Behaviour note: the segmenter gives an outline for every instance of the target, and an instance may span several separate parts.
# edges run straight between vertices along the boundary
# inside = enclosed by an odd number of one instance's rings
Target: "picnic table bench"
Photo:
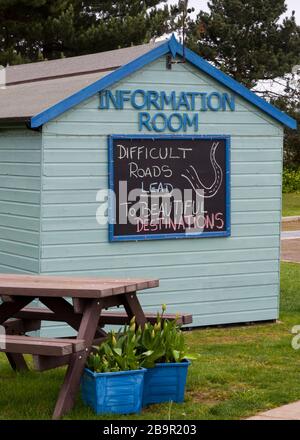
[[[67,369],[62,387],[61,387],[53,415],[53,419],[58,419],[73,408],[77,391],[80,385],[80,380],[88,356],[94,344],[99,344],[105,340],[107,335],[103,328],[107,324],[122,325],[129,322],[135,315],[137,325],[143,327],[148,320],[154,322],[156,318],[156,314],[145,314],[137,297],[137,291],[156,287],[160,284],[158,280],[133,279],[83,278],[24,275],[8,275],[0,274],[0,297],[3,301],[0,305],[0,325],[5,328],[4,344],[0,344],[0,351],[5,353],[13,369],[18,370],[26,370],[27,366],[23,354],[33,355],[35,368],[43,371],[67,364]],[[76,337],[60,338],[50,338],[27,336],[26,333],[36,331],[40,329],[42,321],[57,321],[66,323],[76,331]],[[173,315],[167,314],[164,319],[177,319],[179,324],[188,324],[192,322],[192,315]],[[123,306],[126,312],[106,312],[107,308]],[[27,307],[33,300],[38,300],[44,307]]]

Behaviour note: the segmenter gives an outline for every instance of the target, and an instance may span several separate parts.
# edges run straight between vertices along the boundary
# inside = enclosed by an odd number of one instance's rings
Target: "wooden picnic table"
[[[4,326],[6,333],[3,344],[0,343],[0,351],[5,353],[13,369],[18,370],[28,369],[23,354],[33,354],[35,368],[40,371],[44,371],[64,365],[68,366],[59,394],[53,415],[53,419],[58,419],[73,408],[77,392],[80,385],[80,379],[88,357],[93,345],[99,344],[105,340],[107,335],[103,328],[107,324],[123,325],[131,320],[135,315],[137,325],[143,327],[147,321],[155,322],[156,314],[145,314],[137,297],[137,291],[159,286],[159,280],[135,279],[77,278],[50,276],[14,275],[0,274],[0,326]],[[76,337],[62,338],[48,338],[25,336],[26,333],[36,331],[40,329],[42,321],[56,321],[66,323],[76,331]],[[179,316],[167,314],[163,319],[177,319],[179,324],[188,324],[192,322],[192,316],[187,314]],[[106,312],[105,309],[118,306],[124,306],[125,312]],[[44,307],[27,307],[33,300],[38,300]]]
[[[80,383],[80,379],[93,344],[102,342],[106,337],[103,327],[105,323],[104,310],[111,307],[124,306],[129,321],[135,315],[137,324],[143,327],[147,320],[137,297],[137,291],[159,286],[159,280],[128,279],[80,278],[21,275],[0,275],[0,296],[3,302],[0,306],[0,323],[6,330],[5,344],[0,344],[0,350],[6,354],[13,369],[20,370],[27,368],[23,354],[34,354],[34,362],[39,370],[45,370],[64,365],[68,365],[63,384],[61,388],[53,415],[54,420],[59,418],[72,409]],[[27,337],[25,333],[39,329],[42,320],[65,322],[73,328],[77,334],[75,338],[53,338]],[[124,324],[124,314],[119,318],[114,314],[110,314],[107,321]],[[26,308],[35,299],[40,301],[45,307]],[[72,298],[72,303],[66,299]]]

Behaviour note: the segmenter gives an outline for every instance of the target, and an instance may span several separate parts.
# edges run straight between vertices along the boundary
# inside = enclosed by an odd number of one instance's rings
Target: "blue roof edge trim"
[[[174,59],[177,53],[177,49],[178,47],[177,45],[178,43],[174,34],[172,34],[172,36],[169,41],[169,48],[171,53],[173,57]]]
[[[153,61],[170,52],[174,58],[178,54],[183,57],[183,46],[178,42],[173,34],[171,38],[157,47],[116,70],[58,103],[31,118],[30,123],[30,128],[38,128],[63,113],[102,90],[110,86],[128,76]],[[186,47],[185,52],[186,60],[211,77],[245,99],[282,124],[292,129],[297,129],[297,121],[292,118],[275,107],[223,72],[219,70],[194,52]]]
[[[220,70],[216,68],[194,52],[187,48],[185,48],[185,57],[189,62],[228,88],[269,115],[284,125],[292,129],[297,129],[297,121],[260,97],[243,85],[232,78]],[[173,45],[177,44],[176,52],[182,56],[183,56],[183,47],[176,39],[172,41]]]

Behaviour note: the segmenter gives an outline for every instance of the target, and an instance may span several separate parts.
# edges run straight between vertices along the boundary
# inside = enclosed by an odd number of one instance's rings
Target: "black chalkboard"
[[[131,136],[111,136],[109,140],[109,177],[110,189],[114,191],[115,197],[110,197],[110,241],[201,237],[230,235],[230,208],[229,137],[207,136],[181,137],[177,136],[145,137]]]

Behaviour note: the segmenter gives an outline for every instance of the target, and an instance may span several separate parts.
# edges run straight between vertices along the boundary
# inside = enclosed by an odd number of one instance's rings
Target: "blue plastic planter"
[[[96,414],[108,413],[123,414],[137,413],[141,411],[142,403],[143,388],[145,369],[135,370],[122,372],[104,373],[93,373],[90,369],[85,369],[81,382],[82,394],[82,398],[85,404],[93,408]]]
[[[171,401],[179,403],[184,402],[184,397],[188,368],[191,363],[187,360],[180,363],[159,363],[153,368],[147,369],[144,378],[143,406],[156,403],[169,402]]]

